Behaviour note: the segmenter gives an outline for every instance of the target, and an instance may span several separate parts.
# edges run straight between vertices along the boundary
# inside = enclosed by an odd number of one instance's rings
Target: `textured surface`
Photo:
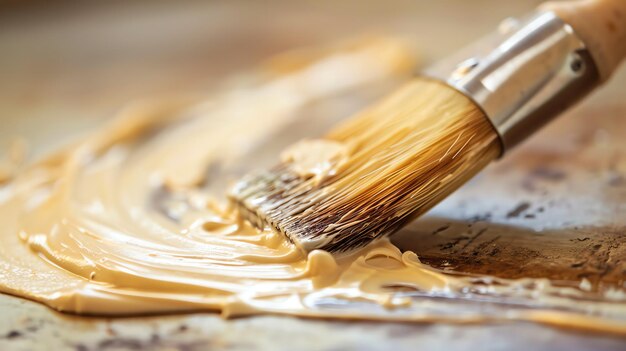
[[[417,350],[466,350],[475,346],[480,350],[583,350],[623,350],[623,340],[604,336],[579,334],[575,331],[561,331],[534,324],[452,325],[442,324],[408,324],[349,322],[341,322],[272,317],[255,317],[223,321],[218,315],[204,314],[147,318],[103,319],[81,318],[57,314],[40,305],[16,299],[1,299],[0,309],[10,312],[9,318],[0,319],[0,349],[5,350],[73,350],[77,351],[94,350],[100,351],[125,350],[177,350],[188,351],[211,350],[275,350],[280,351],[303,350]]]
[[[472,3],[461,1],[376,3],[366,7],[359,2],[346,2],[331,9],[331,4],[302,3],[297,5],[216,3],[156,4],[146,8],[141,3],[125,8],[118,3],[110,8],[86,9],[60,6],[57,11],[9,9],[0,15],[0,76],[0,144],[7,144],[12,136],[21,135],[35,142],[32,150],[36,155],[101,122],[127,100],[146,95],[161,94],[184,89],[194,91],[210,89],[221,76],[246,67],[275,52],[298,45],[312,44],[363,31],[381,30],[405,34],[430,57],[436,57],[495,26],[499,19],[532,7],[536,1],[503,2],[485,0]],[[581,105],[494,166],[394,239],[401,247],[415,250],[426,262],[463,271],[508,277],[535,276],[578,283],[587,277],[596,287],[623,287],[626,267],[626,219],[623,215],[626,196],[626,104],[622,101],[626,80],[625,69],[603,91]],[[0,295],[0,350],[69,349],[80,350],[193,349],[387,349],[444,348],[452,350],[478,346],[482,349],[621,349],[626,341],[613,336],[587,335],[524,323],[497,325],[412,325],[339,322],[270,317],[248,318],[224,321],[215,315],[205,314],[108,320],[60,315],[34,303]]]

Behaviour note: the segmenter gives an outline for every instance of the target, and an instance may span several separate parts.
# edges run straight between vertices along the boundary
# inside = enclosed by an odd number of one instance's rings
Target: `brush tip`
[[[419,79],[410,83],[378,104],[348,120],[334,129],[322,140],[307,140],[298,143],[283,153],[282,162],[269,170],[263,170],[244,177],[234,188],[230,196],[245,218],[258,227],[268,226],[284,234],[296,245],[306,251],[321,249],[333,252],[344,252],[360,247],[394,232],[430,208],[462,184],[500,154],[500,143],[496,132],[484,114],[467,98],[452,88],[433,80]]]

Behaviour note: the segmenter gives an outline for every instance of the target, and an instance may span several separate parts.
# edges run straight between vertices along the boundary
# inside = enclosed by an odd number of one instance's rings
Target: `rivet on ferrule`
[[[508,25],[502,24],[499,31],[452,56],[426,71],[427,75],[445,82],[473,100],[489,119],[498,133],[503,146],[503,153],[509,150],[595,88],[600,82],[599,74],[589,52],[572,28],[551,12],[540,12],[522,21],[508,20]]]

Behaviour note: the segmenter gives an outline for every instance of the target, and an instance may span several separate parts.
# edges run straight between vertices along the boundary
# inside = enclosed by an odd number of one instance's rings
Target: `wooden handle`
[[[549,2],[541,5],[540,9],[552,11],[572,27],[588,48],[598,68],[602,81],[606,81],[626,56],[626,0],[579,0],[577,1]]]

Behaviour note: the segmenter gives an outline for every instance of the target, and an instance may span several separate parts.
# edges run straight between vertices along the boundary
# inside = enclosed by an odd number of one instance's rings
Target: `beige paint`
[[[421,263],[414,252],[403,252],[384,239],[348,256],[336,258],[325,252],[313,251],[306,257],[277,233],[256,230],[241,221],[222,199],[205,190],[208,184],[221,180],[206,172],[210,165],[232,166],[252,153],[256,145],[273,137],[275,131],[290,123],[306,104],[354,86],[404,72],[405,50],[393,42],[380,40],[328,54],[286,75],[275,76],[262,84],[230,90],[208,101],[191,104],[185,100],[138,104],[122,113],[115,122],[90,137],[23,170],[0,189],[0,291],[39,301],[57,310],[82,314],[118,315],[206,310],[218,310],[225,316],[270,313],[317,317],[421,321],[443,320],[469,322],[488,320],[524,320],[626,334],[626,306],[623,295],[607,301],[593,301],[582,289],[558,287],[542,279],[505,280],[492,277],[460,276],[439,271]],[[492,301],[493,309],[459,307],[468,299]],[[337,83],[320,82],[318,76],[331,74]]]

